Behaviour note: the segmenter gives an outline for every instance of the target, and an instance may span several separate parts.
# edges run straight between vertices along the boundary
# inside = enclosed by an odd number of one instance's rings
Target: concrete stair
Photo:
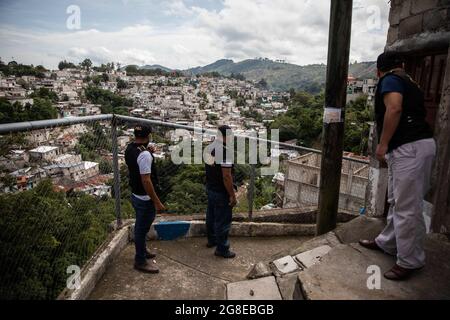
[[[363,248],[356,242],[361,238],[372,239],[383,229],[383,220],[361,216],[337,228],[333,231],[305,242],[299,247],[281,252],[267,260],[257,263],[248,275],[248,280],[227,285],[235,291],[239,287],[241,299],[252,299],[251,293],[255,291],[256,286],[264,279],[272,283],[276,282],[277,286],[267,286],[266,297],[274,297],[280,295],[284,299],[309,299],[313,300],[330,299],[348,300],[363,299],[450,299],[450,243],[444,235],[432,234],[427,236],[425,247],[427,255],[427,264],[425,268],[419,271],[409,280],[400,282],[391,281],[384,278],[383,273],[390,269],[395,262],[395,258],[384,253]]]

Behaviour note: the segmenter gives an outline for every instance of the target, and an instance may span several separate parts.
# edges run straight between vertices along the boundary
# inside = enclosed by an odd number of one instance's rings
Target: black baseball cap
[[[136,125],[134,129],[134,133],[135,137],[145,138],[149,136],[152,132],[152,130],[150,126],[144,125]]]
[[[395,68],[402,67],[404,60],[400,54],[393,52],[386,52],[381,54],[380,54],[377,59],[377,69],[384,72],[389,71]]]

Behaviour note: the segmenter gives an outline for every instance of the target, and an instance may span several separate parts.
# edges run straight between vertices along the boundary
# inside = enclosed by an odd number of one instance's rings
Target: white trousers
[[[386,226],[375,240],[379,247],[389,254],[397,256],[397,264],[404,268],[411,269],[423,267],[425,263],[424,240],[426,233],[426,227],[423,212],[423,199],[429,189],[431,172],[436,150],[435,140],[430,138],[416,141],[402,145],[386,155],[388,166],[388,201],[390,205]]]

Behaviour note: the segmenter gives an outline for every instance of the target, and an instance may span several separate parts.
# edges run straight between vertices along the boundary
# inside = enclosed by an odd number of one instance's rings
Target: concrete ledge
[[[231,236],[241,236],[260,237],[269,236],[309,236],[314,235],[316,228],[314,224],[297,224],[275,223],[266,223],[245,222],[241,223],[233,223],[230,233]]]
[[[290,223],[252,222],[232,222],[232,226],[230,232],[230,236],[241,237],[255,237],[288,236],[314,236],[316,228],[314,224],[294,224]],[[182,221],[189,224],[189,230],[179,238],[201,237],[206,236],[206,228],[205,221],[196,221]],[[165,239],[161,237],[155,229],[155,225],[158,226],[158,221],[152,225],[147,236],[148,241],[149,240]],[[130,230],[130,240],[134,242],[134,224],[132,224]]]
[[[127,245],[129,242],[129,227],[125,225],[125,227],[115,232],[112,238],[107,240],[108,242],[105,247],[101,247],[99,252],[94,255],[91,260],[83,269],[81,273],[81,284],[79,288],[73,290],[65,289],[58,298],[58,300],[82,300],[87,299],[111,263]]]

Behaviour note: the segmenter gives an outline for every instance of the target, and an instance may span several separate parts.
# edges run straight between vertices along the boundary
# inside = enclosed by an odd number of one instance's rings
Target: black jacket
[[[128,167],[129,173],[129,184],[131,188],[133,194],[140,195],[147,195],[141,180],[141,177],[138,164],[137,159],[140,153],[144,151],[149,151],[151,155],[153,159],[151,167],[151,180],[157,194],[160,192],[159,181],[155,161],[154,157],[152,152],[148,150],[145,145],[132,142],[127,147],[125,153],[125,160]]]
[[[404,86],[402,110],[400,121],[396,130],[389,143],[388,152],[393,150],[401,145],[415,141],[432,137],[433,135],[431,128],[425,120],[426,114],[426,110],[424,104],[424,95],[422,91],[414,81],[403,71],[391,71],[385,75],[379,80],[375,96],[375,114],[377,126],[378,139],[380,141],[386,109],[383,96],[380,89],[383,81],[387,76],[394,76],[400,78]]]

